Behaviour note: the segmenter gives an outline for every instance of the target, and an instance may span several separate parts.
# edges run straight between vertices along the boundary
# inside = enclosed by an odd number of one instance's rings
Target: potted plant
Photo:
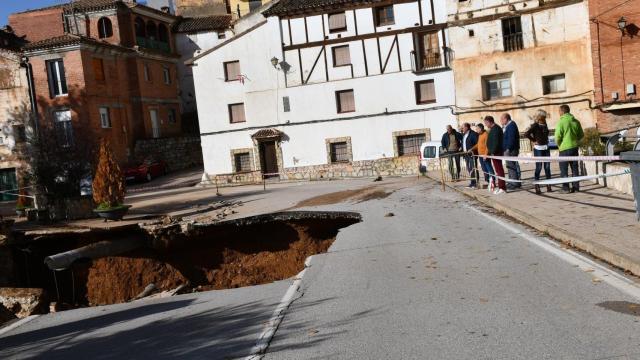
[[[111,150],[107,141],[103,140],[100,146],[98,166],[94,178],[92,186],[93,190],[93,199],[98,207],[93,211],[106,221],[109,220],[121,220],[131,206],[123,204],[125,193],[125,187],[124,178],[121,170],[114,158]]]

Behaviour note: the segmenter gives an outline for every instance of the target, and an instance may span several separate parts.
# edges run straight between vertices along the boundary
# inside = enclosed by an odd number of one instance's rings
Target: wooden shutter
[[[336,32],[346,30],[347,27],[346,22],[346,17],[344,12],[340,13],[336,13],[328,15],[329,28],[330,32]]]
[[[347,45],[345,46],[341,46],[333,47],[332,49],[333,51],[333,55],[334,67],[343,66],[351,64],[349,46]]]
[[[418,104],[431,103],[436,101],[434,80],[428,80],[424,81],[416,82],[416,95]]]
[[[241,104],[233,104],[229,105],[230,118],[230,122],[233,123],[245,122],[246,121],[244,108],[244,103],[239,103]]]
[[[232,61],[234,62],[229,62],[225,63],[225,71],[226,81],[230,81],[239,80],[238,78],[240,74],[240,65],[239,61]]]
[[[338,112],[342,113],[345,112],[351,112],[355,111],[355,103],[353,90],[346,90],[337,92],[338,108]]]

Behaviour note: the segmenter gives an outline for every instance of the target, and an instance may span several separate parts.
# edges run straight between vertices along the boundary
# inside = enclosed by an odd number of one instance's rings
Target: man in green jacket
[[[584,137],[583,129],[579,121],[570,113],[570,109],[568,105],[561,105],[559,108],[560,118],[555,129],[555,140],[559,148],[559,156],[579,156],[578,149],[580,140]],[[579,169],[577,161],[568,161],[566,162],[560,162],[559,165],[562,178],[568,178],[568,168],[571,167],[573,177],[579,176]],[[564,183],[562,193],[571,193],[579,191],[579,182],[572,182],[572,186],[571,190],[568,183]]]

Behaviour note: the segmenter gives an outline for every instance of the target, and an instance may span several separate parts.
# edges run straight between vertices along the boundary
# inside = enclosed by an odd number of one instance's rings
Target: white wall
[[[281,147],[285,167],[316,165],[325,164],[327,160],[325,138],[351,136],[354,161],[394,156],[392,132],[430,128],[433,139],[439,139],[447,124],[455,124],[455,119],[448,108],[434,110],[439,107],[455,104],[452,71],[444,69],[430,73],[415,74],[411,70],[410,52],[413,48],[412,34],[401,34],[399,38],[402,72],[399,66],[396,50],[392,53],[385,74],[381,74],[375,38],[366,40],[369,76],[365,74],[361,41],[344,42],[333,46],[349,44],[354,72],[354,79],[348,67],[333,68],[330,47],[327,46],[327,68],[324,67],[324,55],[319,60],[308,84],[301,85],[297,53],[283,57],[282,44],[289,44],[288,26],[291,22],[293,43],[305,42],[304,19],[300,18],[284,21],[272,16],[265,24],[197,60],[193,68],[205,167],[207,174],[221,174],[232,172],[230,149],[254,147],[250,135],[265,127],[277,128],[286,135]],[[396,4],[394,29],[413,27],[419,20],[416,3]],[[414,82],[427,79],[434,79],[437,100],[436,104],[416,105]],[[336,108],[335,91],[354,89],[356,112],[338,114]],[[307,17],[308,41],[320,41],[325,35],[336,38],[336,34],[323,33],[321,16]],[[238,81],[225,82],[223,62],[240,60],[241,73],[245,76],[244,84]],[[247,122],[230,124],[227,105],[244,102]],[[305,80],[322,46],[302,49],[303,73]],[[369,31],[374,31],[371,8],[357,10],[359,35],[369,26]],[[270,60],[274,57],[285,61],[292,66],[288,73],[273,67]],[[347,12],[348,31],[341,33],[343,38],[356,33],[353,25],[353,10]],[[389,50],[393,37],[380,38],[383,61]],[[429,1],[423,1],[423,20],[425,25],[431,17]],[[283,112],[283,96],[289,96],[291,112]],[[440,13],[436,18],[445,19],[444,8],[440,5]],[[384,115],[387,112],[408,112],[403,114]],[[330,74],[326,82],[325,68]],[[259,19],[253,18],[252,23],[257,24]],[[308,122],[313,124],[293,125]]]

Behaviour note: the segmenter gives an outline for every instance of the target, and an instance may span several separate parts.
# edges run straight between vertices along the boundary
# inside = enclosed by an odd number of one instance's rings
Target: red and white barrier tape
[[[503,180],[509,183],[517,183],[537,185],[557,185],[561,184],[592,180],[603,178],[625,175],[631,173],[630,169],[626,169],[621,172],[605,174],[601,174],[582,176],[562,178],[549,179],[541,180],[517,180],[499,176],[495,174],[488,174],[480,169],[477,169],[479,173],[487,174],[491,177]]]
[[[515,161],[527,163],[546,162],[555,162],[578,161],[619,161],[621,160],[620,156],[569,156],[547,157],[526,157],[504,156],[474,155],[472,156],[508,161]]]

